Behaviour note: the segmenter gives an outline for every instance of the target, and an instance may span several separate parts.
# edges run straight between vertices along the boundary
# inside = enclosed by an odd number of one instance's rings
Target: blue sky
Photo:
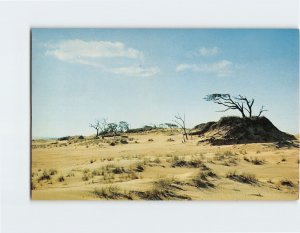
[[[171,29],[32,29],[32,129],[33,137],[56,137],[68,135],[88,135],[95,132],[88,125],[96,119],[107,118],[109,122],[128,121],[132,128],[150,124],[172,122],[176,113],[185,114],[188,128],[197,124],[218,119],[225,115],[239,115],[236,111],[216,112],[223,108],[202,99],[208,93],[229,93],[233,95],[241,94],[255,99],[254,115],[263,104],[268,111],[264,113],[279,129],[293,134],[298,133],[299,102],[298,97],[299,85],[298,81],[299,45],[298,30],[238,30]]]

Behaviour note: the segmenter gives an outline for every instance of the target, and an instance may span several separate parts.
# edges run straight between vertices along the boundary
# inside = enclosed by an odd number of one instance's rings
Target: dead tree
[[[254,103],[254,99],[252,98],[250,101],[247,97],[240,95],[237,97],[234,98],[240,101],[244,101],[246,103],[246,107],[244,108],[248,113],[250,118],[251,116],[252,118],[252,107]]]
[[[96,137],[97,137],[101,134],[105,133],[107,130],[107,121],[106,119],[102,119],[102,121],[98,120],[95,120],[95,122],[90,124],[89,126],[92,128],[94,128],[96,131]]]
[[[229,110],[237,110],[241,113],[243,118],[246,117],[244,110],[244,105],[243,101],[235,101],[239,99],[233,98],[231,98],[230,94],[209,94],[211,95],[207,95],[204,99],[207,101],[212,101],[217,104],[222,105],[226,107],[227,108],[218,112],[225,112]]]
[[[180,114],[178,114],[174,116],[176,120],[173,121],[181,128],[183,132],[182,131],[183,137],[183,141],[184,143],[187,139],[188,141],[188,135],[186,131],[185,119],[185,115],[182,116],[184,117],[180,116]]]
[[[94,128],[96,131],[96,137],[100,136],[99,135],[100,125],[101,125],[99,120],[95,120],[95,122],[90,124],[89,126],[92,128]]]
[[[264,106],[262,106],[258,115],[256,116],[259,117],[260,117],[263,112],[267,111],[269,110],[264,109]]]

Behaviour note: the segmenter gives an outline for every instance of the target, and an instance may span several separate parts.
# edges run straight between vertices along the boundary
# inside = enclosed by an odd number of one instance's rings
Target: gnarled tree
[[[222,106],[227,107],[223,110],[219,111],[220,112],[225,112],[229,110],[238,110],[241,114],[243,118],[246,117],[246,113],[248,113],[248,117],[252,117],[253,115],[253,111],[254,99],[249,99],[245,96],[239,95],[235,97],[231,97],[231,95],[229,94],[225,94],[215,93],[217,94],[213,94],[207,95],[204,99],[207,101],[211,101]],[[263,113],[261,112],[268,111],[262,107],[259,113],[258,117]]]

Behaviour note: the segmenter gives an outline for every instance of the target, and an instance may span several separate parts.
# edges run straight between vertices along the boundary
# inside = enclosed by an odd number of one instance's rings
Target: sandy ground
[[[122,137],[126,144],[118,143],[114,146],[110,145],[111,142],[118,141],[120,137],[100,139],[89,138],[63,141],[49,140],[32,140],[32,200],[39,200],[57,199],[62,200],[98,200],[102,199],[139,200],[273,200],[297,200],[299,195],[299,148],[295,147],[276,148],[274,143],[261,143],[224,146],[213,146],[201,144],[197,144],[198,140],[196,136],[182,144],[182,137],[177,131],[166,131],[164,132],[150,132],[138,134],[127,134],[128,138]]]

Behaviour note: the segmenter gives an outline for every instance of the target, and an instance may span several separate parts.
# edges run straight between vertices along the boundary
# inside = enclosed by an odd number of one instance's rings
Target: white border
[[[0,116],[1,196],[0,229],[4,232],[52,233],[103,232],[155,232],[244,231],[300,231],[300,206],[299,202],[177,202],[105,202],[83,201],[31,201],[29,194],[29,170],[30,166],[29,147],[29,118],[29,91],[30,59],[29,55],[30,27],[189,27],[212,28],[228,27],[233,28],[299,28],[299,4],[297,0],[201,0],[182,1],[174,0],[153,0],[149,1],[125,0],[111,0],[107,1],[55,2],[0,2],[0,82]]]

